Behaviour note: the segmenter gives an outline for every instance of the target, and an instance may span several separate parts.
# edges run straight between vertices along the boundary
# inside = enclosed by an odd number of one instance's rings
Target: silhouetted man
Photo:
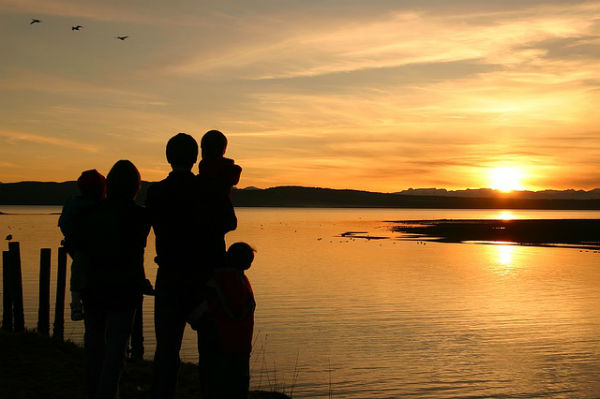
[[[155,329],[157,343],[155,357],[155,378],[153,390],[154,397],[164,399],[173,397],[180,360],[179,355],[187,316],[198,303],[199,295],[210,277],[214,267],[221,259],[225,252],[224,233],[235,228],[236,222],[231,205],[205,195],[196,176],[190,170],[198,158],[198,143],[189,135],[180,132],[169,140],[166,150],[167,159],[173,169],[166,179],[152,185],[148,190],[146,205],[156,237],[156,261],[159,267],[156,283],[155,312]]]

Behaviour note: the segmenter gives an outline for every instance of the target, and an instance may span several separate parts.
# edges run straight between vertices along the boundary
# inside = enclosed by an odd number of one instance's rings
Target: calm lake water
[[[600,253],[566,248],[548,248],[502,245],[451,244],[398,240],[387,221],[409,219],[464,218],[600,218],[599,211],[515,211],[467,210],[239,208],[239,229],[227,236],[228,242],[247,241],[259,250],[249,274],[257,300],[255,344],[252,360],[252,388],[283,390],[300,398],[380,398],[600,398]],[[21,243],[27,326],[34,327],[37,320],[39,249],[45,247],[57,248],[62,236],[56,226],[60,207],[0,206],[0,211],[13,214],[0,216],[0,234],[11,234]],[[153,298],[145,298],[146,358],[152,358],[155,343],[152,318]],[[196,361],[194,331],[187,329],[182,351],[183,360]],[[77,342],[82,342],[83,323],[66,321],[65,337]],[[146,273],[152,280],[156,274],[153,235],[146,250]],[[369,241],[338,236],[347,231],[362,231],[391,239]],[[56,277],[56,254],[53,250],[52,278]]]

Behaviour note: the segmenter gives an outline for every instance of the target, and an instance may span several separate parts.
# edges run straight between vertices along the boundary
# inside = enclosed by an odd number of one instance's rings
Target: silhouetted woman
[[[82,249],[88,253],[90,260],[87,282],[89,282],[83,293],[85,320],[85,331],[84,340],[88,389],[88,396],[95,399],[116,397],[122,368],[136,307],[141,300],[144,281],[143,259],[147,236],[150,228],[145,213],[145,209],[135,204],[134,200],[140,188],[140,175],[136,167],[129,160],[120,160],[112,168],[107,177],[107,198],[83,218],[79,227],[79,238]]]

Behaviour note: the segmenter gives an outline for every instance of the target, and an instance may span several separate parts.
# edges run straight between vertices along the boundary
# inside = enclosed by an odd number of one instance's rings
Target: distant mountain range
[[[407,195],[432,196],[447,197],[489,198],[508,197],[518,199],[571,199],[575,200],[592,199],[600,199],[600,188],[596,188],[588,191],[568,189],[569,190],[553,190],[531,191],[515,191],[507,193],[487,188],[458,190],[450,190],[434,188],[420,188],[416,189],[410,188],[394,194]]]
[[[293,186],[283,186],[264,189],[253,187],[233,190],[232,199],[236,206],[261,207],[337,207],[394,208],[511,209],[577,209],[600,210],[600,188],[588,191],[578,190],[548,190],[535,192],[525,191],[506,193],[489,189],[472,189],[452,191],[434,188],[410,189],[395,193],[384,193],[363,191]],[[62,205],[70,196],[77,195],[77,188],[74,181],[60,183],[41,182],[0,183],[0,205]],[[144,202],[147,188],[151,183],[142,181],[142,186],[138,199],[140,203]]]

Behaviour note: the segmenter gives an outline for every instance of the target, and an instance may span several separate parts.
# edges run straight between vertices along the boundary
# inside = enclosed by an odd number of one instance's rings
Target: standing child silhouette
[[[230,246],[222,263],[215,268],[213,277],[207,284],[207,300],[194,310],[190,321],[192,327],[201,330],[199,342],[203,355],[200,359],[200,371],[203,379],[204,397],[212,399],[247,399],[250,377],[249,363],[254,325],[254,313],[256,305],[250,283],[244,272],[251,267],[255,251],[248,243],[238,242]]]

